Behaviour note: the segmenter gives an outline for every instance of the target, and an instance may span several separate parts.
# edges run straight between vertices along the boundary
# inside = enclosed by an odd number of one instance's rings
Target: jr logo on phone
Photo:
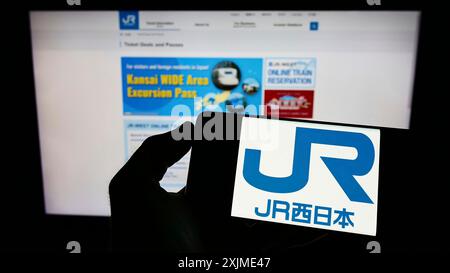
[[[380,130],[374,129],[274,120],[250,118],[243,118],[232,210],[232,216],[320,228],[355,233],[376,235],[378,176],[379,148]],[[250,138],[248,130],[256,128],[263,123],[272,123],[280,131],[268,146],[262,135]]]

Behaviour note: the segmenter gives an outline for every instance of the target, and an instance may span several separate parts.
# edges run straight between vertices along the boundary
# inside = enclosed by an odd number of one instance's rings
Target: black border
[[[47,0],[28,2],[26,8],[30,10],[125,10],[201,10],[205,11],[210,10],[220,10],[224,11],[233,10],[253,10],[257,11],[268,10],[362,10],[420,10],[427,4],[423,1],[409,0],[381,0],[381,5],[369,5],[367,0],[346,0],[332,1],[326,0],[304,1],[291,1],[272,3],[265,1],[260,1],[256,3],[231,0],[225,3],[216,3],[213,1],[187,1],[171,2],[157,1],[135,0],[112,0],[108,1],[94,0],[80,0],[82,5],[68,5],[66,0],[57,1]]]

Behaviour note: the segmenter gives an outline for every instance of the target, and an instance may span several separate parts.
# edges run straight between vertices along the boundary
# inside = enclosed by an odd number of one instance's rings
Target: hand
[[[163,134],[148,137],[111,181],[109,188],[111,209],[112,231],[112,246],[114,251],[144,251],[167,252],[196,252],[204,250],[202,241],[199,235],[198,225],[190,205],[185,198],[184,189],[177,193],[170,193],[164,190],[159,184],[167,169],[180,159],[190,150],[192,142],[188,140],[174,140],[171,135],[171,131]],[[188,122],[174,130],[182,130],[182,128],[193,130],[193,124]]]
[[[184,189],[177,193],[167,193],[159,184],[167,169],[185,155],[192,148],[193,140],[174,140],[171,132],[148,137],[112,180],[109,187],[111,208],[113,251],[186,252],[243,252],[293,250],[307,246],[324,236],[324,231],[314,229],[231,217],[231,199],[234,175],[232,169],[236,162],[221,164],[220,157],[237,151],[238,142],[210,141],[201,141],[197,143],[200,154],[211,153],[209,158],[197,158],[196,173],[198,174],[205,169],[205,175],[196,177],[195,181],[188,181],[189,192]],[[187,122],[173,131],[185,132],[184,130],[194,131],[193,123]]]

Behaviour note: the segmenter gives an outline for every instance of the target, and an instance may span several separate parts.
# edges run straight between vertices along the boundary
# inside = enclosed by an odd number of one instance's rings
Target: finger
[[[190,122],[185,122],[184,124],[172,131],[167,132],[163,134],[152,136],[146,139],[112,180],[111,185],[115,181],[126,181],[122,184],[126,184],[129,186],[136,186],[139,184],[153,183],[157,184],[162,178],[166,172],[168,167],[172,166],[176,162],[180,160],[190,149],[192,145],[191,140],[187,139],[176,140],[173,136],[173,132],[177,132],[187,130],[193,131],[193,124]]]
[[[154,164],[156,163],[167,168],[171,166],[182,158],[192,147],[191,134],[194,129],[194,125],[190,122],[185,122],[180,126],[173,130],[162,134],[147,138],[140,148],[140,154],[137,156],[142,156],[144,161],[146,160],[150,163]],[[183,133],[185,132],[188,139],[173,138]]]

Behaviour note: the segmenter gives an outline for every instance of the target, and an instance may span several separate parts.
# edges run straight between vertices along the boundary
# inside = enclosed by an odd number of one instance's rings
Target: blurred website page
[[[34,68],[46,210],[50,214],[109,215],[108,183],[114,175],[147,137],[171,130],[179,123],[180,115],[186,120],[190,120],[203,111],[210,110],[257,114],[278,113],[279,117],[308,119],[341,123],[399,128],[409,128],[419,20],[419,12],[358,12],[354,11],[242,12],[185,12],[117,11],[113,12],[31,12],[31,22]],[[160,185],[168,191],[176,192],[185,186],[189,161],[189,154],[168,170]]]

